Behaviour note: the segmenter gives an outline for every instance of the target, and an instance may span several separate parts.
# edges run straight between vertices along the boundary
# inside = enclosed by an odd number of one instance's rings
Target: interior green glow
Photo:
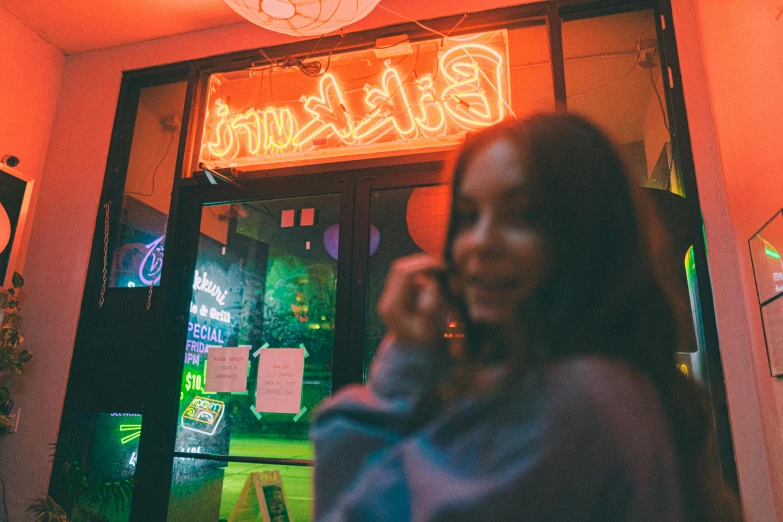
[[[765,253],[770,257],[777,259],[781,259],[781,257],[779,253],[769,248],[765,248]]]

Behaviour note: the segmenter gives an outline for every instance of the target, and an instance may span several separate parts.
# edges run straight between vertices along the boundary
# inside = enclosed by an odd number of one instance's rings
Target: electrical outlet
[[[12,425],[9,431],[11,433],[16,433],[18,429],[21,410],[21,408],[17,408],[15,412],[8,416],[11,420]]]
[[[160,123],[164,131],[168,132],[173,134],[180,129],[181,123],[181,118],[176,115],[169,115],[160,119]]]
[[[641,40],[637,47],[637,63],[639,67],[646,69],[651,69],[657,65],[654,60],[657,50],[657,46],[654,40]]]

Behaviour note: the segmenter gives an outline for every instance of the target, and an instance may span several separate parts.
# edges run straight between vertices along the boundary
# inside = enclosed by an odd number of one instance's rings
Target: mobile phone
[[[446,302],[448,309],[443,327],[443,337],[448,340],[458,340],[464,338],[465,325],[458,312],[459,308],[458,302],[451,289],[450,279],[451,277],[450,271],[444,268],[434,273],[435,278],[442,295]]]

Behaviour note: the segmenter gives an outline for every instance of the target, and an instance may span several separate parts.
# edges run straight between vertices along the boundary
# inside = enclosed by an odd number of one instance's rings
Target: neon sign
[[[259,101],[265,81],[262,75],[259,88],[250,89],[250,82],[259,82],[251,70],[247,78],[231,81],[221,81],[222,75],[212,75],[199,161],[218,167],[286,161],[316,155],[335,156],[366,152],[389,153],[394,150],[431,146],[453,145],[465,135],[498,122],[510,113],[510,98],[506,31],[502,30],[463,37],[417,43],[415,53],[393,63],[391,59],[376,63],[373,74],[355,79],[350,72],[365,62],[371,66],[367,51],[341,54],[341,62],[319,78],[309,79],[269,73],[268,83],[290,84],[294,97],[304,90],[302,84],[309,84],[312,94],[304,93],[296,99],[275,103],[273,98]],[[256,91],[255,98],[242,103],[242,92]]]
[[[140,265],[139,270],[139,279],[146,285],[158,284],[160,280],[162,268],[165,243],[165,236],[161,236],[145,246],[147,252]]]
[[[214,434],[223,416],[225,406],[225,402],[198,396],[196,396],[184,411],[181,417],[181,425],[184,429],[205,434],[210,436]]]
[[[125,444],[135,439],[140,437],[142,424],[123,424],[119,426],[119,432],[131,432],[122,436],[121,440],[121,444]]]

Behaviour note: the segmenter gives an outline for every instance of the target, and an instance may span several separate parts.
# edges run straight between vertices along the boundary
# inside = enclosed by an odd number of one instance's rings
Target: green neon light
[[[765,253],[770,257],[777,259],[781,259],[781,257],[779,253],[769,248],[765,248]]]
[[[133,432],[121,438],[121,444],[125,444],[130,441],[140,437],[141,431],[141,424],[124,424],[119,426],[119,431],[124,432],[128,431]]]

